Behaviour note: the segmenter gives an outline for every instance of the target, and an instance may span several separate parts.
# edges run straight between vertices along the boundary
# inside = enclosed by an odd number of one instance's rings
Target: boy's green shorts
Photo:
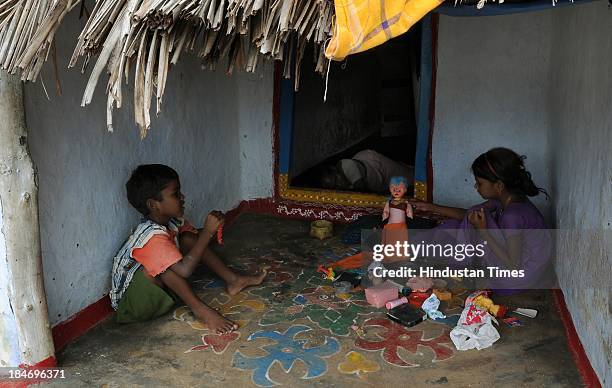
[[[134,275],[118,306],[116,317],[118,323],[123,323],[140,322],[153,319],[169,312],[175,304],[175,300],[161,288],[145,277],[142,266]]]

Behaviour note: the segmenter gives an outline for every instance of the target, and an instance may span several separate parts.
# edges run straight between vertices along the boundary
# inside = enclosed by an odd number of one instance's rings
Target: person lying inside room
[[[388,191],[388,183],[393,176],[404,176],[411,183],[414,177],[414,167],[391,159],[373,150],[362,150],[354,155],[350,158],[342,159],[334,165],[329,165],[322,171],[320,179],[321,187],[328,189],[343,190],[351,190],[365,192],[383,193]],[[408,187],[407,191],[412,192],[414,187]]]

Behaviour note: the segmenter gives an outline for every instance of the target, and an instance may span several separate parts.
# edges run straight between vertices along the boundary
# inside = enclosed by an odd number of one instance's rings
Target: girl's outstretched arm
[[[441,216],[447,218],[458,220],[463,220],[467,211],[466,209],[460,208],[450,207],[433,204],[433,213]]]
[[[445,218],[449,218],[459,220],[463,220],[467,211],[466,209],[443,206],[428,202],[421,201],[416,199],[409,199],[409,203],[414,204],[417,211],[429,214],[433,214],[441,216]]]

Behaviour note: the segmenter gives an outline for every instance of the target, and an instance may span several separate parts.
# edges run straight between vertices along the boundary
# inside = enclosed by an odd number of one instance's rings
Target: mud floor
[[[558,317],[550,291],[536,291],[502,301],[540,311],[535,319],[521,318],[522,327],[498,326],[501,339],[488,349],[458,352],[448,337],[451,326],[429,320],[409,329],[385,319],[385,309],[376,309],[365,303],[363,292],[352,293],[345,300],[336,296],[331,283],[315,271],[318,263],[329,262],[354,253],[358,247],[345,246],[338,237],[339,227],[334,238],[322,241],[308,237],[309,223],[243,213],[224,234],[225,245],[214,249],[237,271],[250,272],[264,265],[270,267],[270,272],[263,286],[248,289],[231,298],[224,291],[224,284],[202,268],[190,279],[202,299],[239,324],[239,330],[229,335],[215,335],[194,319],[187,307],[177,306],[174,312],[148,323],[120,325],[110,319],[63,349],[58,355],[58,362],[66,371],[67,378],[44,386],[82,386],[113,387],[136,386],[156,387],[219,386],[229,387],[286,385],[291,387],[346,386],[426,387],[431,386],[465,387],[474,386],[517,387],[578,387],[582,383],[567,346],[562,323]],[[443,305],[443,311],[450,316],[461,313],[461,307]]]

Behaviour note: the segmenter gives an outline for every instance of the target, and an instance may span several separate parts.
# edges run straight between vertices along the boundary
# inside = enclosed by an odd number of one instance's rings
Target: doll
[[[384,226],[382,234],[382,244],[394,244],[397,242],[403,243],[408,240],[408,233],[406,217],[413,218],[413,209],[411,204],[403,197],[406,193],[408,185],[407,179],[402,176],[396,176],[391,178],[389,188],[392,197],[385,205],[382,216],[383,221],[388,219],[388,223]],[[332,266],[347,269],[361,268],[369,263],[368,271],[373,272],[374,268],[382,266],[382,264],[374,261],[362,252],[342,259],[332,264]],[[385,261],[390,261],[403,258],[392,256],[385,256]]]
[[[385,205],[382,216],[383,221],[388,219],[388,223],[384,227],[382,237],[382,244],[394,244],[399,241],[403,244],[404,241],[408,241],[408,232],[406,218],[413,218],[413,211],[412,206],[404,197],[407,191],[408,183],[405,177],[401,176],[396,176],[391,178],[389,185],[389,189],[391,194],[391,199]]]

